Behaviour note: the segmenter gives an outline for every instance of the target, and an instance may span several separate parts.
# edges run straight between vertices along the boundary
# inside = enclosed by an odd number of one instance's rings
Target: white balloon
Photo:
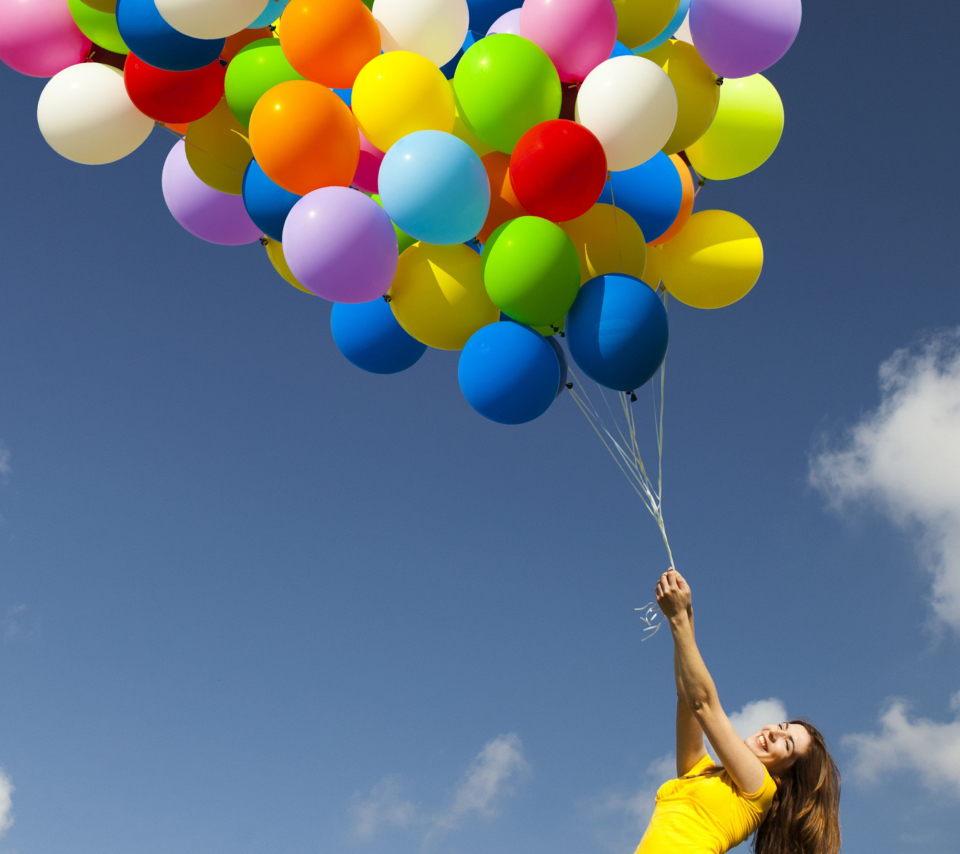
[[[466,0],[375,0],[372,11],[380,30],[383,51],[402,50],[413,52],[426,57],[439,67],[450,61],[461,48],[466,37],[469,25],[469,10]]]
[[[41,93],[37,110],[38,125],[47,143],[58,153],[69,160],[90,165],[110,163],[129,155],[147,139],[155,123],[136,109],[126,91],[122,73],[113,67],[93,62],[71,65],[50,79]]]
[[[589,73],[579,91],[576,103],[576,120],[595,134],[604,148],[608,169],[618,171],[634,168],[654,156],[669,140],[677,121],[678,107],[676,92],[668,75],[654,62],[639,56],[618,56],[603,62]]]
[[[180,32],[197,39],[218,39],[232,35],[248,27],[265,11],[269,0],[154,0],[160,14],[168,24]]]

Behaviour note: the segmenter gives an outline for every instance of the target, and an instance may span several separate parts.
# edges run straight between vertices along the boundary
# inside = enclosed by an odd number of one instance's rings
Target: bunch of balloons
[[[698,308],[721,308],[743,297],[759,278],[763,255],[757,232],[736,214],[712,209],[693,213],[695,184],[744,176],[764,163],[777,147],[783,128],[783,103],[762,72],[785,54],[799,31],[802,0],[523,0],[414,0],[0,0],[0,60],[21,73],[49,79],[37,105],[40,130],[53,150],[80,164],[108,164],[134,152],[158,124],[178,136],[162,170],[163,193],[170,212],[186,230],[221,246],[262,242],[276,271],[297,289],[333,301],[332,337],[348,360],[367,371],[390,374],[413,366],[428,347],[460,351],[459,380],[466,399],[481,415],[501,423],[526,423],[544,413],[565,386],[567,362],[554,334],[565,335],[570,354],[583,373],[610,389],[632,392],[655,375],[667,351],[668,327],[661,291]]]

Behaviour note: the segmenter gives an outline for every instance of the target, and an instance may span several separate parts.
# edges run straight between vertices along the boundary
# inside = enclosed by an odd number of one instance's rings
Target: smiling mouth
[[[757,738],[758,743],[763,750],[767,752],[767,742],[765,736],[761,734]]]

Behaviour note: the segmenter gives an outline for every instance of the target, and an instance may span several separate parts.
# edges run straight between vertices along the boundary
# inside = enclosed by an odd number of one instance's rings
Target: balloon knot
[[[560,335],[561,338],[565,338],[565,332],[561,330]]]
[[[704,187],[706,183],[706,179],[705,179],[701,177],[698,182],[698,187],[702,188]]]
[[[383,298],[385,302],[390,303],[392,300],[391,296],[388,294],[384,294]]]
[[[719,76],[716,80],[716,85],[721,86],[722,86],[724,82],[724,78]]]
[[[223,67],[227,67],[229,63],[225,60],[223,58],[219,58],[219,62],[222,68]]]
[[[269,244],[270,240],[266,236],[262,236],[260,239],[260,243],[265,247]]]
[[[565,384],[565,386],[566,388],[572,390],[573,388],[574,387],[572,382],[569,382]]]
[[[629,393],[631,402],[635,402],[637,401],[637,397],[634,390],[627,393]]]

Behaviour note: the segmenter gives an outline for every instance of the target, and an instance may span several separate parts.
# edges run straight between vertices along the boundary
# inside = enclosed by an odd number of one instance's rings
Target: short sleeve
[[[707,754],[702,758],[688,771],[682,777],[694,777],[699,775],[709,768],[715,766],[715,764],[711,757]]]
[[[776,783],[772,778],[766,768],[764,768],[764,780],[760,789],[756,792],[752,794],[743,793],[742,797],[747,800],[752,802],[759,808],[761,812],[765,812],[772,805],[777,789]]]

